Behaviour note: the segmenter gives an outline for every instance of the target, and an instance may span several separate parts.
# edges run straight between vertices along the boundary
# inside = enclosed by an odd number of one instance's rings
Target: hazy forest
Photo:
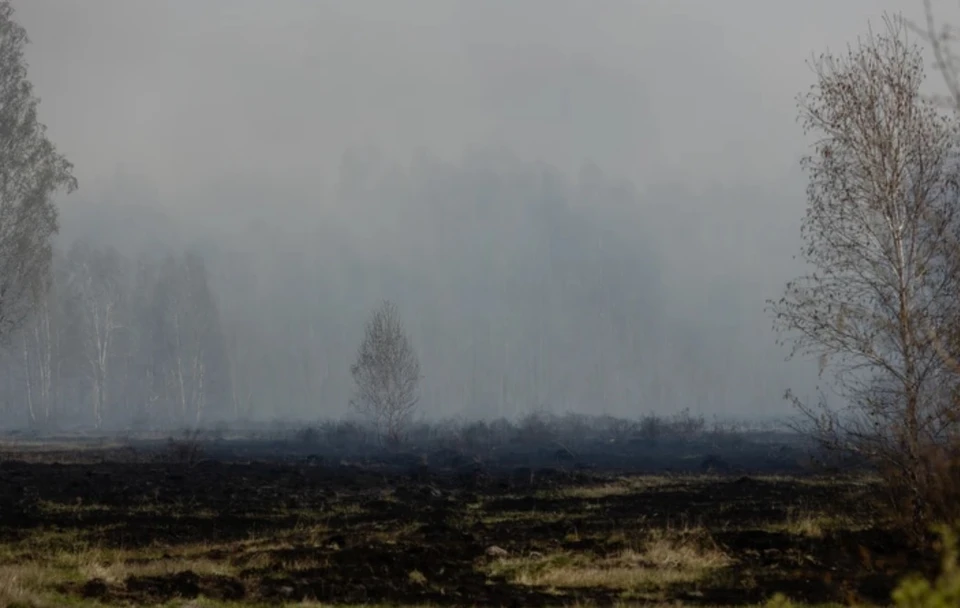
[[[946,608],[960,606],[960,26],[960,6],[941,0],[583,2],[554,0],[264,1],[0,0],[0,607],[479,606],[693,606]]]
[[[781,401],[786,374],[763,358],[776,349],[762,342],[770,321],[735,317],[744,306],[738,283],[721,278],[708,285],[675,286],[643,229],[626,221],[643,199],[631,183],[609,177],[591,164],[572,176],[542,163],[524,162],[502,150],[477,149],[450,163],[423,155],[403,165],[388,165],[371,152],[345,153],[330,214],[303,226],[281,203],[214,216],[232,225],[212,227],[189,224],[135,201],[91,204],[70,200],[62,209],[64,228],[54,251],[52,285],[41,312],[11,338],[2,374],[5,425],[124,428],[179,427],[241,419],[340,417],[353,391],[349,368],[370,309],[383,297],[397,302],[424,366],[422,410],[433,416],[514,417],[542,409],[627,415],[694,409],[712,414],[764,412],[766,404]],[[741,344],[752,365],[723,356],[733,340]],[[184,367],[187,399],[171,383]],[[664,294],[684,299],[681,311],[671,307]],[[678,229],[688,230],[683,217],[668,218]]]
[[[185,427],[232,420],[313,419],[348,417],[352,384],[349,369],[369,311],[383,298],[397,302],[423,365],[421,412],[428,417],[515,417],[538,411],[634,416],[690,409],[707,417],[774,418],[790,414],[782,396],[786,387],[812,389],[814,365],[784,363],[763,308],[793,273],[803,185],[796,162],[786,166],[788,190],[780,176],[705,188],[670,182],[643,185],[605,169],[586,154],[576,163],[553,163],[510,150],[507,144],[463,142],[446,154],[419,145],[409,153],[389,153],[362,141],[342,148],[322,170],[327,180],[308,189],[254,172],[225,172],[186,192],[155,182],[148,167],[131,169],[125,159],[69,196],[57,196],[61,229],[54,241],[52,285],[40,313],[8,340],[0,382],[4,427],[125,429]],[[601,75],[585,77],[583,102],[591,113],[607,102],[587,93]],[[768,201],[776,196],[796,203],[789,214]],[[577,76],[560,71],[552,81]]]

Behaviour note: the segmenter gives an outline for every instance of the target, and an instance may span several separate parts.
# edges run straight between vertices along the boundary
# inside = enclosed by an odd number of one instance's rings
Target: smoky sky
[[[63,206],[130,200],[216,231],[227,209],[254,209],[278,231],[307,232],[331,205],[345,149],[370,147],[392,162],[405,163],[425,150],[435,157],[457,161],[470,145],[502,146],[518,158],[547,163],[574,176],[589,161],[609,175],[630,180],[640,202],[627,215],[658,255],[668,313],[706,332],[728,328],[737,365],[775,370],[762,388],[773,411],[786,409],[777,398],[789,384],[812,388],[814,379],[805,363],[783,363],[762,307],[796,272],[805,183],[797,165],[808,144],[796,120],[796,96],[814,82],[807,62],[820,51],[842,51],[895,10],[914,20],[923,17],[921,0],[728,0],[600,0],[417,0],[393,1],[252,0],[14,0],[15,18],[28,29],[29,76],[41,100],[40,113],[52,140],[72,160],[82,189]],[[725,410],[743,415],[746,401],[733,396]],[[958,13],[952,3],[938,2],[945,19]]]
[[[421,146],[446,154],[457,153],[466,141],[501,141],[523,155],[571,167],[589,157],[609,171],[642,181],[733,182],[774,178],[790,170],[802,148],[795,120],[794,96],[812,81],[805,60],[826,48],[841,49],[889,10],[920,17],[920,1],[878,0],[789,2],[660,0],[650,2],[541,0],[359,2],[304,0],[211,0],[198,3],[185,0],[32,0],[15,2],[18,18],[30,32],[30,75],[43,101],[43,116],[55,141],[75,162],[84,184],[112,174],[119,163],[158,182],[183,187],[225,173],[252,171],[306,182],[330,171],[346,145],[373,143],[399,155]]]

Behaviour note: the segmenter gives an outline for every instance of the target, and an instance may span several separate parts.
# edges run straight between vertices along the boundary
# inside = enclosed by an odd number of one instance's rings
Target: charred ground
[[[875,489],[868,476],[813,473],[802,458],[803,449],[757,434],[727,444],[708,437],[660,437],[654,442],[580,442],[575,450],[555,440],[478,453],[446,446],[398,453],[338,449],[321,438],[299,432],[284,438],[183,438],[163,441],[127,440],[121,445],[65,439],[7,443],[0,469],[0,603],[40,606],[70,604],[248,605],[307,602],[522,606],[670,602],[692,605],[758,604],[779,591],[806,602],[863,600],[885,604],[898,576],[931,563],[874,514]]]

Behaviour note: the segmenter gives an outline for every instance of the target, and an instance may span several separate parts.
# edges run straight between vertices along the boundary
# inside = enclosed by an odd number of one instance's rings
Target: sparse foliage
[[[912,518],[917,525],[932,514],[924,496],[928,480],[925,446],[944,442],[956,432],[956,373],[941,357],[945,342],[941,339],[959,316],[960,255],[950,245],[960,231],[958,211],[957,122],[920,94],[924,75],[921,51],[908,40],[902,22],[888,18],[886,32],[869,37],[840,58],[825,54],[814,65],[818,83],[799,101],[805,130],[817,137],[813,153],[802,161],[809,176],[807,213],[802,228],[804,258],[814,272],[789,283],[783,298],[771,305],[775,327],[795,354],[817,357],[832,390],[847,405],[834,409],[824,397],[815,407],[790,396],[827,447],[852,451],[904,474],[911,500]]]
[[[37,110],[39,99],[34,96],[31,83],[27,79],[27,68],[24,58],[24,48],[28,41],[25,29],[13,20],[13,8],[7,0],[0,3],[0,339],[5,338],[22,325],[34,310],[48,288],[52,255],[52,236],[58,232],[58,212],[51,197],[60,190],[73,191],[77,183],[72,174],[72,166],[47,137],[45,126],[38,121]]]
[[[404,431],[419,400],[420,363],[404,329],[396,305],[389,301],[384,301],[372,314],[366,325],[364,337],[351,371],[356,387],[355,397],[350,401],[352,407],[373,421],[381,438],[394,447],[402,441]]]

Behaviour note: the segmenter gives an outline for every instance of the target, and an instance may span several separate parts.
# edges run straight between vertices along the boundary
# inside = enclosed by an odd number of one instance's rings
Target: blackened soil
[[[866,507],[862,485],[728,476],[671,479],[621,492],[574,493],[570,489],[609,485],[612,478],[596,472],[540,471],[433,471],[422,467],[407,473],[360,467],[206,461],[195,465],[130,462],[66,464],[9,461],[0,464],[0,539],[11,543],[41,529],[76,533],[101,546],[132,550],[164,548],[171,554],[187,546],[211,547],[204,558],[227,565],[231,576],[202,574],[186,569],[158,576],[131,576],[120,582],[95,579],[61,585],[67,594],[138,604],[197,597],[256,602],[293,601],[424,603],[455,605],[537,606],[589,602],[607,606],[621,599],[616,589],[582,588],[567,592],[521,586],[483,573],[489,547],[496,546],[516,555],[563,550],[609,555],[625,548],[628,538],[665,526],[702,526],[735,563],[708,585],[679,585],[667,591],[667,598],[694,604],[740,604],[761,601],[779,590],[806,601],[886,600],[897,576],[925,562],[898,536],[875,529],[828,532],[821,537],[779,531],[799,504],[809,509],[838,510],[856,519]]]

